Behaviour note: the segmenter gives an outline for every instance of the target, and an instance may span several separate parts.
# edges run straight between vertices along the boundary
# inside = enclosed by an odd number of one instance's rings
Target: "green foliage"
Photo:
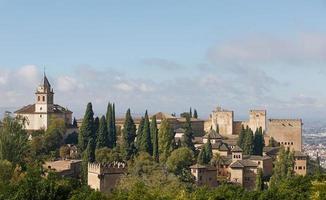
[[[107,123],[105,117],[106,116],[102,116],[99,123],[99,128],[97,133],[96,142],[96,149],[99,149],[107,146],[108,142],[108,134]]]
[[[193,136],[193,132],[191,124],[191,120],[189,116],[187,116],[186,119],[186,121],[183,128],[185,129],[185,133],[184,134],[183,141],[181,142],[183,142],[182,146],[185,147],[189,148],[190,149],[194,152],[195,152],[195,147],[192,140],[194,138]]]
[[[209,136],[208,138],[208,142],[202,146],[202,148],[199,153],[197,159],[197,163],[203,165],[209,164],[210,163],[212,158],[213,158],[212,146],[210,140]]]
[[[78,126],[76,118],[75,119],[74,117],[73,122],[72,124],[74,128],[78,128]]]
[[[197,119],[198,117],[197,110],[195,108],[194,111],[193,118]]]
[[[247,125],[246,130],[242,125],[241,133],[240,131],[239,137],[237,143],[238,146],[242,149],[244,154],[247,155],[252,155],[254,150],[254,137],[253,132]],[[257,147],[258,149],[258,146]]]
[[[95,117],[94,122],[94,132],[96,136],[98,133],[100,120],[99,117]]]
[[[90,139],[95,137],[94,120],[94,114],[91,103],[88,103],[81,127],[79,136],[78,141],[78,142],[79,149],[82,153],[86,148]]]
[[[24,164],[28,150],[28,146],[27,141],[28,140],[26,131],[23,130],[23,124],[21,120],[8,117],[6,117],[2,122],[0,128],[0,160],[7,160],[13,163],[14,165],[19,164]]]
[[[138,126],[137,131],[137,142],[136,140],[137,144],[137,150],[140,151],[139,149],[141,148],[142,137],[144,125],[145,120],[144,117],[141,117],[141,119]]]
[[[156,116],[154,115],[151,120],[150,128],[152,141],[153,147],[153,157],[156,162],[160,161],[159,160],[159,155],[158,138],[158,130],[157,125]]]
[[[128,109],[126,113],[124,125],[124,128],[122,134],[122,146],[121,148],[122,154],[125,160],[128,160],[135,154],[136,150],[135,143],[136,131],[136,127],[132,118],[131,115],[130,109]]]
[[[145,113],[144,120],[144,122],[142,130],[141,136],[139,139],[138,137],[136,138],[140,140],[139,141],[138,151],[146,152],[152,155],[152,150],[153,152],[152,146],[152,142],[150,128],[150,124],[147,110]]]
[[[279,182],[283,180],[283,179],[290,178],[295,174],[293,174],[294,164],[294,152],[290,152],[289,150],[285,150],[283,146],[280,149],[277,161],[276,160],[275,166],[273,170],[273,174],[270,181],[270,186],[273,187],[274,187],[279,184]]]
[[[77,145],[78,143],[78,133],[74,131],[75,132],[73,132],[67,136],[65,140],[65,144],[72,144]]]
[[[179,148],[173,151],[169,157],[168,158],[166,164],[168,170],[178,176],[181,175],[184,170],[188,170],[190,166],[191,165],[192,165],[194,159],[194,155],[192,151],[190,149],[183,147],[184,148]]]
[[[122,159],[119,153],[116,149],[110,149],[106,147],[103,148],[99,149],[98,148],[95,152],[95,159],[97,163],[103,163],[101,164],[111,163],[115,161],[122,161]]]
[[[258,155],[262,156],[263,155],[264,141],[263,132],[261,126],[260,128],[256,130],[254,137],[254,142],[253,153],[254,155]]]
[[[163,119],[160,127],[158,137],[159,137],[158,142],[158,146],[160,158],[160,162],[165,162],[166,160],[170,155],[173,149],[172,145],[174,141],[174,134],[169,122],[168,121],[167,119]]]
[[[66,132],[66,127],[65,123],[63,119],[53,118],[50,120],[50,124],[48,128],[45,133],[44,139],[44,143],[43,144],[45,153],[48,153],[52,151],[57,151],[63,143],[63,137]]]
[[[262,191],[264,188],[263,176],[263,172],[261,168],[258,168],[256,178],[255,187],[256,191]]]
[[[114,104],[108,103],[107,111],[106,116],[107,123],[108,135],[108,142],[107,146],[110,148],[114,148],[116,145],[116,140],[117,142],[116,135],[115,118],[115,111]]]

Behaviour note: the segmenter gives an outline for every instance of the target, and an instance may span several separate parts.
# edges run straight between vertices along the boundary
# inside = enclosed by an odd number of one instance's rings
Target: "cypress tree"
[[[124,128],[122,132],[122,152],[125,159],[126,160],[128,160],[135,154],[136,150],[135,143],[136,131],[136,127],[132,118],[131,113],[129,108],[126,113],[124,125]]]
[[[112,113],[112,105],[109,101],[106,113],[106,117],[108,132],[108,142],[107,147],[109,148],[113,148],[114,146],[113,124]]]
[[[197,110],[195,108],[194,111],[193,118],[197,119],[198,117]]]
[[[243,149],[243,145],[245,136],[245,130],[243,124],[241,130],[241,131],[238,138],[237,145],[242,149]]]
[[[115,147],[117,142],[117,138],[116,123],[115,109],[115,105],[113,102],[112,109],[112,130],[113,134],[112,132],[113,138],[113,146]]]
[[[150,124],[147,110],[145,113],[144,119],[144,123],[142,133],[140,140],[140,146],[139,150],[142,151],[149,153],[151,156],[153,151],[152,146],[152,142],[150,130]]]
[[[208,164],[211,160],[213,156],[212,147],[211,140],[210,142],[210,138],[208,135],[208,141],[205,145],[205,164]]]
[[[256,130],[254,137],[254,150],[253,148],[254,155],[258,155],[262,156],[264,144],[263,132],[261,126],[260,128]]]
[[[205,148],[203,147],[200,151],[197,158],[197,163],[203,165],[207,163],[205,163],[206,161],[206,157]]]
[[[263,176],[263,172],[261,168],[258,168],[256,178],[255,187],[256,191],[262,191],[264,189]]]
[[[170,155],[173,149],[172,144],[174,140],[174,134],[171,127],[169,122],[167,119],[163,119],[160,127],[158,137],[159,137],[158,142],[159,152],[159,156],[160,162],[165,162],[166,160]]]
[[[94,134],[95,136],[94,127],[94,119],[93,117],[94,115],[91,103],[88,103],[81,127],[80,129],[80,133],[78,137],[78,145],[81,153],[82,152],[85,150],[90,139],[91,138],[95,139]]]
[[[99,117],[96,117],[94,120],[94,128],[95,136],[97,136],[99,127]]]
[[[91,138],[88,142],[86,150],[83,152],[82,159],[82,179],[84,183],[87,183],[88,165],[89,161],[91,163],[95,161],[95,142],[93,138]]]
[[[72,124],[74,128],[77,128],[78,126],[76,118],[74,116],[73,123],[74,124]]]
[[[253,146],[254,146],[253,144],[254,138],[252,130],[247,126],[244,139],[243,148],[243,153],[248,155],[252,155],[253,153]]]
[[[184,125],[185,132],[184,135],[183,146],[188,148],[192,150],[194,153],[195,151],[195,147],[192,141],[193,137],[193,132],[191,124],[190,118],[188,115],[186,118],[186,121]]]
[[[190,106],[190,110],[189,113],[191,119],[193,117],[192,112],[192,108]]]
[[[102,116],[99,123],[99,126],[96,143],[96,149],[99,149],[107,146],[108,141],[106,140],[108,140],[108,136],[107,123],[105,117],[106,116]]]
[[[151,120],[150,128],[152,141],[153,147],[153,156],[154,160],[158,162],[159,160],[158,143],[158,131],[156,119],[156,116],[154,115]]]
[[[141,117],[141,118],[137,131],[137,150],[140,151],[141,142],[143,133],[144,123],[144,119],[145,121],[144,117]]]

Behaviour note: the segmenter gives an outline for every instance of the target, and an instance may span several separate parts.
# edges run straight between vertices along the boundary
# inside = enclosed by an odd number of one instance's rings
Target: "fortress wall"
[[[278,142],[286,147],[288,147],[296,151],[302,151],[302,120],[300,119],[295,120],[289,119],[269,119],[267,125],[268,123],[267,135],[268,137],[272,137]]]
[[[212,113],[212,126],[215,131],[218,124],[220,134],[225,136],[232,135],[233,133],[233,122],[234,116],[233,111],[217,110]]]

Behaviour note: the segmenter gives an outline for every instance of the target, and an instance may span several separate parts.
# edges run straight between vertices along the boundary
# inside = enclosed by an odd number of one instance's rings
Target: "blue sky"
[[[326,95],[323,88],[326,83],[326,1],[244,1],[240,0],[210,1],[177,1],[173,0],[155,1],[132,0],[108,1],[58,0],[54,1],[34,0],[0,0],[0,94],[4,97],[0,102],[0,107],[5,108],[11,107],[15,108],[33,102],[34,85],[39,82],[44,66],[55,88],[57,102],[70,108],[80,117],[88,100],[92,101],[98,115],[104,112],[106,101],[115,101],[121,114],[130,106],[135,114],[143,113],[146,108],[151,112],[163,111],[180,113],[191,106],[196,107],[203,118],[207,118],[211,110],[218,105],[234,110],[239,118],[246,117],[248,108],[267,108],[271,117],[295,117],[307,119],[324,119],[326,115]]]

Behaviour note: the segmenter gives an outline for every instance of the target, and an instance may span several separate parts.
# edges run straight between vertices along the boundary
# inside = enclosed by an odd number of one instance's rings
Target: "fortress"
[[[271,138],[275,139],[278,143],[295,151],[302,151],[302,126],[303,124],[301,119],[267,119],[267,114],[266,110],[249,110],[249,117],[248,121],[234,121],[234,111],[225,110],[218,106],[212,113],[209,118],[205,123],[204,127],[207,133],[211,128],[218,131],[222,136],[230,138],[237,138],[242,128],[248,126],[255,133],[256,129],[261,127],[264,133],[265,143],[267,146],[270,139]]]
[[[112,162],[114,163],[105,164],[105,165],[97,163],[89,163],[88,166],[88,185],[93,189],[100,191],[100,192],[109,193],[115,188],[117,184],[120,179],[126,172],[127,171],[126,164],[121,162]]]

